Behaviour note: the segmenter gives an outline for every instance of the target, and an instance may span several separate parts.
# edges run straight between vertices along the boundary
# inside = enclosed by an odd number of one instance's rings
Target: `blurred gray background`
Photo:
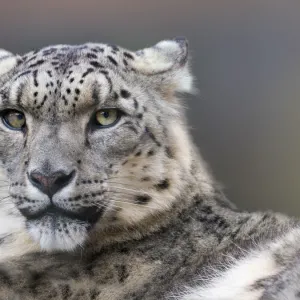
[[[193,68],[200,94],[187,99],[188,113],[193,136],[214,171],[215,176],[226,188],[227,195],[239,206],[250,210],[259,209],[270,209],[285,212],[291,215],[300,215],[300,144],[299,139],[300,117],[300,0],[238,0],[234,1],[220,0],[199,0],[189,1],[163,0],[159,1],[117,0],[103,1],[97,0],[6,1],[0,0],[0,47],[18,53],[50,44],[63,43],[77,44],[89,41],[110,42],[133,50],[154,44],[160,40],[177,36],[185,36],[189,39],[193,64]]]

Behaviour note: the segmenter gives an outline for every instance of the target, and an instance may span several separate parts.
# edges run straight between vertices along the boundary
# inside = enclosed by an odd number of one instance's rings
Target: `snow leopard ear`
[[[3,49],[0,49],[0,78],[4,75],[10,71],[18,64],[19,58],[19,57]]]
[[[152,82],[159,86],[162,91],[166,89],[173,92],[193,92],[192,83],[193,79],[188,66],[188,41],[184,38],[176,38],[172,40],[165,40],[158,43],[152,47],[137,51],[134,62],[132,60],[132,65],[137,72],[146,75],[151,76],[153,80]]]

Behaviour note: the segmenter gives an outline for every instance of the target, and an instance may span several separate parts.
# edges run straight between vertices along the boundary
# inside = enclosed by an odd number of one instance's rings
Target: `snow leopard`
[[[4,50],[0,50],[0,165],[2,170],[0,212],[0,300],[58,299],[145,300],[169,299],[184,300],[265,300],[300,299],[300,235],[299,220],[279,213],[267,212],[249,212],[241,210],[228,200],[194,143],[190,133],[184,109],[184,95],[195,91],[187,39],[179,37],[161,42],[137,51],[131,51],[113,44],[95,43],[50,46],[21,55],[16,55]]]

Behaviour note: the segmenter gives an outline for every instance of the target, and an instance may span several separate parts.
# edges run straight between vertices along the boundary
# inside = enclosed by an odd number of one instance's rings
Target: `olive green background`
[[[200,93],[186,100],[192,133],[204,156],[209,162],[217,179],[224,184],[228,196],[242,208],[252,209],[270,209],[286,212],[292,215],[300,215],[300,144],[299,139],[300,117],[300,0],[247,0],[225,1],[202,0],[120,1],[65,0],[37,1],[25,1],[0,1],[0,47],[19,53],[50,44],[63,43],[81,43],[89,41],[109,42],[133,49],[143,48],[163,39],[179,36],[185,36],[189,39],[194,71]]]

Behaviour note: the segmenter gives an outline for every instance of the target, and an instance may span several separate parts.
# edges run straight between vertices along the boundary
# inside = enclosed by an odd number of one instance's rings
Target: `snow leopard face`
[[[28,231],[44,250],[71,250],[83,244],[88,239],[90,231],[108,227],[134,226],[170,207],[180,192],[189,175],[192,163],[189,158],[189,149],[185,146],[186,136],[179,104],[175,96],[176,92],[190,92],[192,80],[187,65],[187,42],[183,38],[161,42],[152,47],[134,53],[116,46],[101,44],[86,44],[78,46],[61,45],[47,47],[19,57],[0,50],[0,161],[9,181],[10,200],[23,217]]]

